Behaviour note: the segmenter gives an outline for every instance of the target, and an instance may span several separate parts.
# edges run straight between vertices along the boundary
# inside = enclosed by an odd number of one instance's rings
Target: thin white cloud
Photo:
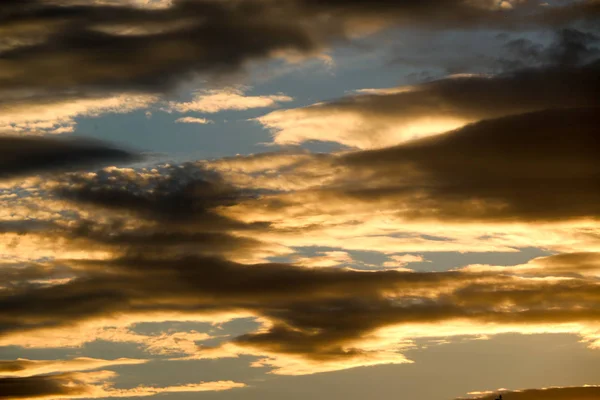
[[[162,110],[169,112],[178,112],[182,113],[189,112],[194,112],[215,113],[227,110],[245,110],[259,108],[276,107],[280,103],[293,101],[292,97],[282,94],[258,96],[250,96],[244,95],[248,88],[241,87],[229,88],[221,90],[202,90],[194,93],[194,98],[188,102],[169,102],[167,107]]]
[[[180,118],[175,121],[177,123],[198,124],[210,124],[214,122],[212,121],[204,118],[188,117],[182,117],[184,118]]]

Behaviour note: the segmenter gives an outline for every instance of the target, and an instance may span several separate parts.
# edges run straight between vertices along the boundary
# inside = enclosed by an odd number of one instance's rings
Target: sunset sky
[[[600,399],[600,0],[0,0],[0,399],[101,399],[150,397],[163,400],[444,400],[467,399],[490,400],[585,400]]]

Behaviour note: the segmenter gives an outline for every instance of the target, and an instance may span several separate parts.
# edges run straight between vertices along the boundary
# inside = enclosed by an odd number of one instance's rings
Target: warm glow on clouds
[[[104,368],[117,365],[133,365],[147,363],[150,360],[140,360],[123,358],[112,360],[103,360],[84,357],[67,360],[38,360],[18,359],[13,361],[5,360],[0,360],[0,379],[10,377],[24,377],[52,373],[58,373],[89,370]]]
[[[226,312],[193,313],[171,312],[131,313],[123,315],[103,316],[85,321],[76,322],[71,327],[40,328],[25,335],[19,332],[9,333],[0,338],[0,346],[14,345],[30,349],[78,348],[98,340],[114,343],[120,343],[133,344],[151,355],[176,356],[193,354],[197,353],[197,343],[215,338],[211,335],[194,331],[166,332],[147,335],[134,332],[134,328],[137,324],[148,323],[156,323],[165,321],[174,322],[198,322],[214,324],[215,326],[239,319],[252,318],[256,314],[245,312]]]
[[[364,149],[385,147],[428,136],[445,132],[462,126],[471,121],[433,116],[403,121],[397,120],[395,116],[388,119],[374,120],[372,116],[358,114],[351,111],[337,110],[319,110],[320,104],[308,108],[276,111],[256,119],[265,127],[272,130],[275,143],[281,145],[295,145],[308,141],[314,140],[338,142],[347,146]],[[323,132],[327,132],[327,136],[323,136]]]
[[[130,94],[119,94],[108,97],[93,97],[85,96],[79,97],[71,96],[40,98],[23,97],[15,99],[11,102],[0,103],[0,133],[11,134],[56,134],[72,132],[76,124],[75,117],[93,117],[108,113],[116,113],[123,114],[146,108],[156,102],[158,98],[152,95]]]
[[[244,92],[244,88],[229,88],[222,90],[207,90],[195,92],[193,100],[186,102],[169,102],[169,106],[164,109],[169,112],[178,112],[180,113],[193,112],[214,113],[226,110],[245,110],[255,108],[275,107],[282,102],[288,102],[294,100],[290,97],[285,95],[251,96],[246,96]]]
[[[402,397],[409,399],[468,396],[472,399],[492,400],[502,393],[506,400],[592,400],[600,395],[588,372],[597,366],[600,347],[600,96],[600,1],[458,0],[2,0],[0,4],[0,398],[18,400],[103,399],[159,396],[167,400],[210,397],[265,399]]]
[[[587,84],[596,85],[593,81],[597,66],[593,64],[585,66],[542,70],[535,75],[526,70],[493,76],[465,75],[452,76],[414,86],[385,89],[364,89],[355,94],[336,100],[295,109],[274,111],[256,119],[265,127],[272,130],[275,144],[299,144],[306,141],[330,141],[361,149],[383,148],[412,140],[447,132],[481,120],[553,108],[599,106],[598,102],[589,96]],[[564,86],[565,82],[572,82],[567,92]]]
[[[344,263],[353,262],[352,257],[348,253],[341,251],[331,251],[327,252],[322,252],[317,255],[313,257],[296,257],[295,260],[296,264],[312,268],[319,267],[329,267],[343,265]]]
[[[201,124],[209,124],[213,121],[203,118],[187,117],[183,117],[176,120],[174,121],[177,123]]]
[[[70,346],[99,338],[107,341],[139,343],[148,353],[181,354],[187,359],[234,357],[242,354],[262,357],[254,365],[267,365],[275,368],[274,373],[295,375],[344,369],[358,366],[407,362],[401,350],[416,339],[442,337],[447,338],[469,336],[478,337],[509,333],[529,334],[564,333],[578,335],[592,348],[599,347],[600,327],[597,323],[597,275],[588,272],[598,270],[599,258],[594,254],[573,254],[546,257],[521,266],[482,271],[470,267],[449,272],[408,272],[388,271],[360,272],[355,270],[320,268],[315,269],[269,264],[250,266],[227,263],[213,259],[127,260],[100,262],[110,268],[104,271],[89,269],[88,274],[97,275],[96,281],[122,295],[108,297],[84,279],[76,279],[55,287],[32,287],[7,291],[5,295],[12,298],[27,294],[31,300],[44,304],[44,310],[21,308],[17,317],[11,319],[14,328],[2,334],[7,342],[23,346],[44,347]],[[203,308],[216,314],[236,309],[258,317],[263,324],[259,330],[229,339],[216,347],[193,344],[210,338],[207,334],[182,332],[153,336],[136,334],[127,329],[105,329],[120,315],[131,315],[123,327],[140,321],[212,320],[211,314],[196,315],[183,309]],[[86,293],[85,299],[75,306],[53,299],[52,291],[60,292],[67,298],[77,293]],[[86,324],[92,329],[74,328],[60,321],[64,312]],[[177,318],[164,313],[175,306],[181,311]],[[136,317],[140,304],[150,314]],[[553,267],[531,274],[540,264]],[[39,321],[57,328],[35,327]],[[243,284],[229,280],[229,276],[238,276]],[[214,278],[210,283],[206,283],[205,274]],[[203,265],[201,269],[194,268],[194,262]],[[95,264],[76,261],[83,266]],[[172,278],[165,279],[166,270]]]
[[[352,355],[353,349],[347,349],[349,356],[329,359],[312,359],[293,354],[280,353],[261,348],[253,348],[249,346],[240,346],[229,343],[217,348],[205,350],[200,350],[196,356],[188,357],[183,360],[198,359],[214,359],[238,357],[242,355],[253,355],[261,358],[250,365],[256,368],[268,367],[273,369],[271,373],[278,375],[288,375],[293,376],[314,374],[344,370],[353,368],[379,365],[412,363],[399,351],[411,347],[410,343],[399,343],[395,339],[393,343],[371,339],[362,341],[358,343],[363,350]]]
[[[22,378],[12,378],[0,379],[0,388],[5,399],[25,399],[29,398],[58,399],[72,398],[76,399],[85,398],[113,398],[136,397],[146,397],[164,393],[203,392],[212,391],[222,391],[245,387],[245,384],[231,381],[220,381],[196,383],[174,386],[158,387],[141,385],[130,389],[122,389],[114,388],[111,380],[118,376],[113,371],[97,371],[95,372],[75,372],[52,375],[44,375]]]
[[[5,254],[18,264],[4,268],[11,283],[2,293],[17,313],[1,322],[12,328],[0,331],[0,342],[31,348],[69,348],[100,339],[110,343],[131,343],[151,355],[169,355],[172,360],[254,356],[253,366],[269,366],[275,374],[298,375],[372,365],[409,362],[403,352],[420,338],[484,337],[508,333],[528,334],[565,333],[579,336],[591,349],[598,347],[599,333],[597,322],[598,258],[593,186],[582,186],[575,199],[558,208],[537,204],[530,209],[529,192],[510,189],[518,174],[535,186],[540,179],[547,184],[546,154],[552,154],[553,183],[570,185],[559,168],[570,161],[585,183],[594,181],[593,142],[588,142],[590,110],[560,111],[565,119],[577,117],[582,128],[570,134],[570,148],[560,141],[514,154],[509,163],[503,159],[502,146],[512,146],[512,137],[502,127],[526,120],[533,139],[518,135],[521,140],[536,140],[536,124],[547,127],[547,112],[488,121],[455,132],[392,148],[327,155],[284,153],[142,169],[108,167],[95,173],[70,173],[40,186],[55,212],[46,226],[17,221],[5,226]],[[418,272],[404,269],[409,262],[424,262],[427,258],[403,252],[517,252],[527,246],[567,252],[512,267],[475,265],[444,272]],[[140,334],[133,327],[139,322],[210,321],[226,313],[256,318],[263,325],[258,330],[222,338],[220,344],[202,344],[215,337],[207,332],[186,331]],[[362,262],[362,271],[350,251],[376,251],[386,257],[379,267]],[[286,188],[264,193],[257,189],[272,175]],[[27,199],[45,202],[30,186],[27,194],[8,201],[18,207]],[[294,252],[294,248],[329,247],[309,255]],[[292,264],[265,262],[272,256],[288,256]],[[464,188],[454,176],[470,177],[470,185]],[[486,182],[491,176],[502,191],[491,190]],[[496,136],[497,128],[506,142],[481,140]],[[245,174],[248,178],[241,188],[232,183]],[[472,158],[465,158],[463,148],[478,150]],[[477,168],[481,155],[488,161],[486,169]],[[19,252],[29,254],[30,260],[18,258]],[[51,257],[42,263],[27,265],[45,257]],[[563,129],[554,122],[551,129]]]

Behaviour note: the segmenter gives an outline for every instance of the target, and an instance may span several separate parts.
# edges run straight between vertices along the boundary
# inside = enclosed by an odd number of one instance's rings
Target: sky
[[[48,399],[279,400],[334,399],[471,400],[600,400],[600,93],[600,0],[2,0],[0,10],[0,399]]]

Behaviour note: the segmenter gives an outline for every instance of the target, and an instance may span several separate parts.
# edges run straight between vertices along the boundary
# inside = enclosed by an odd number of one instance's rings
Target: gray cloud
[[[63,140],[35,137],[0,137],[0,179],[6,179],[16,176],[47,171],[52,171],[85,167],[90,167],[102,163],[124,161],[132,161],[136,158],[132,153],[98,142],[79,140]]]
[[[110,398],[115,397],[119,398],[146,397],[163,393],[220,391],[243,387],[246,384],[230,381],[201,382],[177,386],[158,387],[154,386],[139,386],[129,389],[114,388],[112,380],[118,375],[110,371],[98,371],[96,372],[76,372],[16,378],[0,378],[0,389],[3,399],[23,399],[42,398],[53,399],[76,398]]]
[[[596,219],[600,214],[599,170],[596,155],[600,150],[597,143],[598,107],[571,108],[565,107],[484,120],[447,133],[412,141],[396,146],[373,150],[307,158],[291,167],[283,165],[277,180],[278,187],[285,188],[295,183],[302,183],[298,189],[263,197],[246,207],[250,213],[252,204],[271,215],[315,216],[324,213],[342,214],[351,207],[363,210],[375,209],[388,212],[405,221],[446,221],[529,222],[589,218]],[[248,182],[258,185],[271,183],[266,176],[259,174]],[[394,112],[378,109],[367,102],[365,114]],[[229,172],[232,178],[244,183],[243,172]]]
[[[18,288],[5,293],[0,303],[0,309],[11,310],[0,322],[0,331],[4,334],[29,331],[41,328],[68,326],[79,321],[125,313],[148,312],[213,313],[229,311],[249,311],[267,318],[274,323],[269,329],[237,337],[232,343],[278,354],[296,355],[311,360],[350,360],[365,353],[358,343],[352,351],[345,348],[378,329],[393,325],[404,325],[461,320],[470,322],[476,335],[478,324],[495,324],[528,327],[535,324],[590,323],[598,318],[598,288],[594,279],[575,274],[573,280],[529,280],[509,269],[507,273],[458,271],[437,273],[365,272],[338,270],[308,269],[280,264],[244,265],[212,258],[185,257],[161,260],[141,257],[116,259],[111,261],[75,261],[71,264],[85,274],[65,284],[48,287]],[[575,271],[582,259],[590,263],[588,254],[558,261]],[[547,276],[557,276],[554,271],[547,271]]]
[[[334,189],[349,199],[375,202],[386,199],[395,199],[407,209],[405,216],[417,218],[514,220],[552,220],[568,218],[599,217],[600,175],[596,155],[600,149],[597,144],[598,108],[580,109],[556,109],[479,122],[454,132],[413,142],[387,149],[352,153],[342,157],[340,162],[358,173],[369,182],[378,182],[365,187],[355,181],[339,182]]]
[[[336,364],[333,369],[344,368],[353,361],[382,355],[361,344],[381,328],[464,321],[469,326],[448,335],[493,334],[490,325],[513,333],[570,323],[570,331],[593,341],[591,331],[582,331],[599,318],[597,278],[594,271],[600,270],[597,253],[564,255],[536,261],[522,270],[516,268],[448,271],[434,273],[389,271],[367,272],[339,269],[313,269],[281,263],[233,262],[265,251],[259,234],[256,239],[240,238],[237,233],[278,232],[266,224],[248,225],[220,214],[219,207],[236,207],[248,201],[271,205],[258,191],[235,188],[220,177],[194,165],[153,170],[109,169],[93,174],[72,174],[50,185],[72,210],[88,217],[57,221],[50,225],[6,226],[8,232],[20,231],[24,241],[37,236],[61,241],[63,247],[52,253],[55,259],[27,268],[8,268],[4,271],[10,282],[0,298],[0,335],[4,339],[52,329],[71,329],[78,324],[119,316],[168,313],[180,315],[243,313],[261,317],[271,323],[260,331],[244,334],[227,342],[244,352]],[[385,199],[408,204],[409,217],[434,216],[443,219],[525,219],[589,215],[596,210],[597,180],[594,109],[564,109],[481,122],[452,133],[382,150],[316,157],[333,164],[332,171],[341,173],[318,193],[332,195],[325,201],[318,197],[311,209],[334,198],[347,206],[364,202],[376,204]],[[512,201],[506,208],[464,207],[472,199]],[[547,207],[529,199],[533,191],[546,196],[545,188],[553,191]],[[298,168],[297,163],[314,159],[302,153],[292,163],[274,160],[285,168]],[[227,349],[199,347],[197,357]],[[70,259],[62,254],[78,249],[89,255]],[[108,254],[95,258],[87,252],[104,249]],[[262,163],[271,161],[266,157],[252,157],[251,164]],[[58,282],[36,282],[42,273]],[[408,330],[405,339],[425,334]],[[274,362],[284,373],[299,373]],[[570,137],[559,135],[568,126]],[[575,187],[574,195],[561,190]],[[569,278],[543,280],[539,277]]]
[[[590,62],[600,54],[599,42],[599,38],[596,34],[573,29],[565,28],[556,32],[556,40],[548,46],[544,46],[529,39],[522,38],[510,40],[505,45],[505,49],[514,57],[511,59],[501,59],[497,61],[505,68],[513,69],[517,67],[523,67],[529,65],[573,65],[584,64]]]
[[[547,64],[539,67],[520,69],[492,76],[472,75],[445,78],[408,87],[371,90],[332,101],[301,108],[275,111],[258,118],[259,122],[274,131],[274,142],[280,144],[296,144],[311,140],[332,141],[362,149],[384,147],[431,135],[445,132],[476,121],[553,108],[596,107],[600,105],[596,93],[600,89],[596,78],[600,69],[600,61],[596,60],[583,65],[571,64]],[[561,54],[568,58],[578,59],[577,52],[567,47]]]
[[[80,382],[76,384],[73,374],[65,374],[27,377],[23,378],[0,378],[0,388],[3,398],[10,399],[26,399],[42,397],[76,396],[85,394],[88,388]]]
[[[495,27],[515,28],[540,24],[564,25],[580,20],[595,20],[598,15],[598,2],[581,2],[554,7],[541,7],[530,2],[514,2],[514,10],[497,10],[494,1],[467,2],[458,0],[438,1],[353,1],[349,2],[304,0],[277,2],[267,0],[255,1],[178,0],[170,8],[150,9],[96,5],[58,4],[37,0],[29,0],[25,3],[4,2],[0,8],[0,21],[4,22],[3,34],[5,43],[0,63],[3,73],[0,82],[0,90],[24,90],[60,91],[77,89],[162,91],[170,88],[182,79],[189,79],[198,73],[219,74],[238,71],[250,61],[269,59],[279,52],[288,50],[308,54],[319,50],[336,41],[349,39],[348,33],[366,25],[385,25],[417,26],[431,28]]]

